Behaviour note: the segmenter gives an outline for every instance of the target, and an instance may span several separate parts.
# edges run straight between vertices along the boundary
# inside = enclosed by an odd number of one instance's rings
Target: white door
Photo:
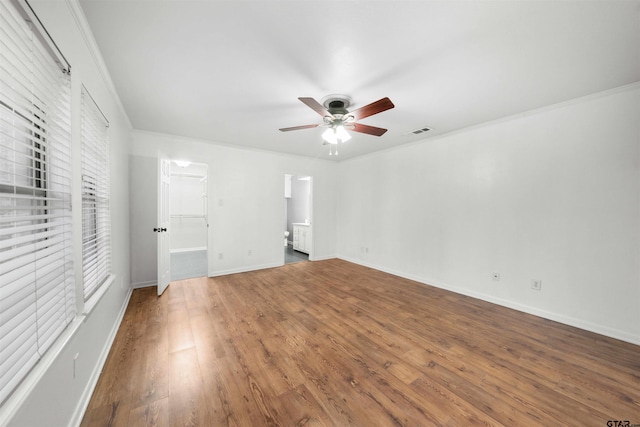
[[[158,167],[159,173],[158,181],[159,185],[158,192],[158,222],[156,230],[158,237],[158,250],[157,259],[158,271],[157,275],[158,281],[157,291],[160,296],[168,286],[170,281],[170,220],[170,167],[171,165],[170,160],[160,158]]]

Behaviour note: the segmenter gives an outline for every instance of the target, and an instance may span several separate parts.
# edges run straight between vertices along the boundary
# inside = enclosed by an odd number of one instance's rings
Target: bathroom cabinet
[[[299,223],[293,223],[293,249],[302,252],[309,254],[311,249],[312,243],[312,233],[311,228],[309,224]]]

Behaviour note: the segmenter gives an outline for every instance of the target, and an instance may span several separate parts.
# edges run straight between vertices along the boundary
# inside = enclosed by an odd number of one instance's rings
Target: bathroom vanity
[[[302,223],[293,223],[293,249],[302,252],[309,254],[311,249],[312,243],[312,233],[311,229],[310,224]]]

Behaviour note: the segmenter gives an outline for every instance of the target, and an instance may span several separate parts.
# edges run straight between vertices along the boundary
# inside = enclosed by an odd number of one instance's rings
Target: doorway
[[[171,281],[190,278],[207,276],[208,270],[208,205],[207,200],[208,178],[208,165],[204,164],[178,161],[172,161],[171,166],[170,184],[171,188],[170,197],[170,251]]]
[[[284,185],[284,264],[306,261],[313,257],[313,236],[311,212],[312,190],[312,177],[304,175],[299,175],[285,174]]]

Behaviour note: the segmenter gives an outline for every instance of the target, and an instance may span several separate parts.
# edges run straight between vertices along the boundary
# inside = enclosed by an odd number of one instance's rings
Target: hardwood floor
[[[631,424],[640,423],[640,347],[338,260],[290,264],[279,268],[213,278],[190,279],[172,283],[162,297],[155,296],[156,288],[135,290],[82,424],[86,426],[465,426],[469,425],[542,426],[606,426],[608,420],[629,420]]]

